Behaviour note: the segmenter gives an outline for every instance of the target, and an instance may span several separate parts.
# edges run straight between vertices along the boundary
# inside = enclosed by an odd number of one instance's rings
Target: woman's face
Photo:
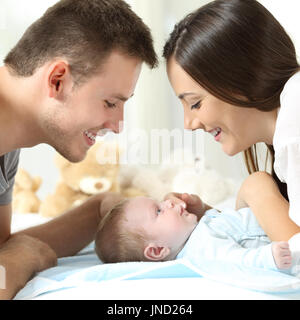
[[[273,115],[273,112],[263,112],[253,108],[248,108],[233,106],[217,98],[208,92],[186,73],[173,57],[168,62],[167,69],[169,80],[176,94],[182,102],[184,110],[184,128],[192,130],[201,129],[211,134],[215,141],[221,143],[224,152],[231,156],[249,148],[249,147],[258,142],[264,142],[272,144],[276,120]]]

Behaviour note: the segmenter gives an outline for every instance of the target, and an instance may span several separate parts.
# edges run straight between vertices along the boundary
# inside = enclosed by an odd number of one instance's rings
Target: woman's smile
[[[222,131],[221,128],[218,127],[208,132],[212,135],[213,135],[213,136],[216,141],[220,141]]]

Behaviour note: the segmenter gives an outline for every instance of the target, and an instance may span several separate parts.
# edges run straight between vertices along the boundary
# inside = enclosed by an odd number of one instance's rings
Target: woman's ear
[[[144,255],[148,260],[157,261],[161,261],[165,259],[169,254],[170,253],[170,249],[167,247],[163,247],[155,245],[157,244],[149,243],[144,250]]]
[[[66,89],[71,86],[72,88],[72,79],[71,77],[69,65],[65,62],[61,61],[57,61],[52,64],[51,64],[49,68],[48,81],[48,91],[49,97],[59,99],[63,99],[64,96],[66,96]]]

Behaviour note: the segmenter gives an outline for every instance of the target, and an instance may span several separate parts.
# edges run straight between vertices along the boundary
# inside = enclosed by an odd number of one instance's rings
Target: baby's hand
[[[272,245],[272,252],[274,260],[278,269],[288,269],[291,267],[292,263],[292,257],[288,242],[280,241],[282,242],[273,242]]]

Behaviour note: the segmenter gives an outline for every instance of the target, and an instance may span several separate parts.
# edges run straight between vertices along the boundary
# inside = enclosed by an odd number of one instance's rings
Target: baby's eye
[[[160,208],[157,208],[157,215],[160,215],[162,211]]]

